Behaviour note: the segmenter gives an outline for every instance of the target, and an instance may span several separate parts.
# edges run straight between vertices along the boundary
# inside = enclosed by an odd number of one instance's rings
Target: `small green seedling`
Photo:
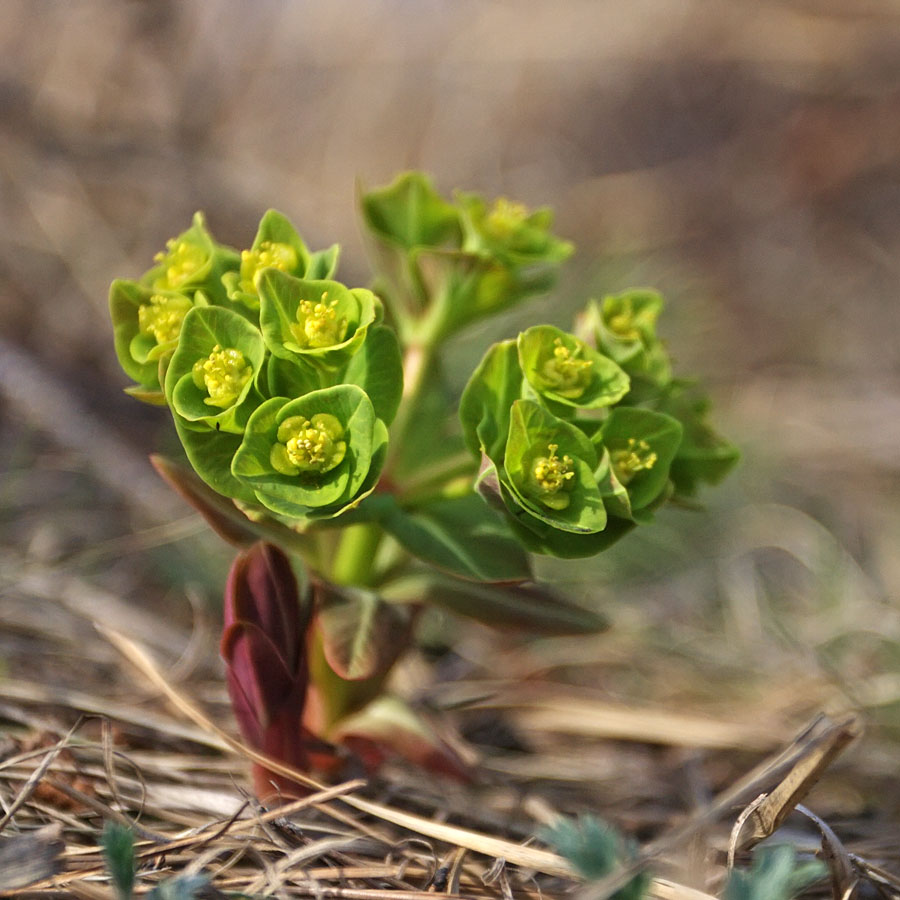
[[[190,467],[156,457],[156,467],[223,537],[242,548],[229,580],[222,651],[228,666],[230,694],[245,741],[296,768],[334,773],[361,766],[370,771],[393,754],[460,776],[466,768],[405,703],[385,690],[390,670],[412,640],[419,609],[433,603],[482,621],[559,634],[586,633],[603,626],[599,615],[532,581],[531,556],[592,557],[653,518],[662,505],[720,481],[737,461],[737,450],[708,423],[708,400],[693,381],[675,376],[656,326],[664,301],[649,289],[589,300],[569,331],[543,323],[487,348],[459,397],[450,390],[443,370],[445,341],[469,326],[549,289],[574,246],[552,234],[552,212],[466,193],[444,199],[422,173],[404,173],[387,187],[361,194],[361,211],[375,270],[370,286],[349,286],[337,280],[338,246],[313,252],[284,215],[267,211],[249,248],[237,251],[214,240],[199,212],[188,230],[170,241],[143,277],[113,282],[110,298],[116,352],[137,399],[168,407]],[[261,769],[255,775],[258,792],[302,793],[302,788]],[[302,568],[299,586],[287,554]]]

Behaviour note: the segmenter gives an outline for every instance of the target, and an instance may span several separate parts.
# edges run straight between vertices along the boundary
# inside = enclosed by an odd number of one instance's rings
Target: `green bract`
[[[302,520],[333,517],[357,504],[374,489],[383,462],[387,444],[387,428],[377,416],[369,397],[358,387],[346,384],[314,391],[294,400],[278,396],[262,403],[249,418],[243,439],[231,465],[233,476],[253,490],[259,503],[279,515]]]
[[[173,412],[192,427],[241,434],[249,414],[260,399],[253,388],[263,364],[266,349],[260,332],[244,318],[228,309],[217,307],[196,307],[186,315],[178,345],[167,370],[165,381],[166,396]]]
[[[602,531],[606,526],[607,516],[602,497],[593,474],[597,464],[596,450],[583,433],[570,424],[558,418],[538,404],[528,400],[517,400],[512,405],[508,438],[504,458],[504,469],[500,478],[517,502],[528,515],[563,531],[583,534]],[[528,525],[527,517],[519,515],[520,521]]]
[[[287,218],[277,210],[269,210],[262,216],[256,236],[250,249],[240,252],[240,270],[226,273],[221,277],[230,299],[243,304],[251,309],[259,309],[259,297],[256,284],[257,275],[265,268],[273,268],[296,276],[317,279],[331,278],[336,267],[338,254],[337,244],[328,250],[311,254],[299,234]]]
[[[457,197],[464,229],[463,250],[496,259],[510,267],[562,262],[572,254],[574,247],[570,242],[557,239],[550,231],[553,221],[552,210],[544,208],[531,212],[522,204],[500,197],[489,207],[483,198],[476,194],[459,192]]]
[[[183,294],[172,291],[160,291],[133,281],[117,280],[111,284],[109,301],[114,330],[115,347],[121,366],[141,387],[160,390],[159,373],[160,360],[175,349],[185,316],[195,303],[204,305],[205,301],[201,293],[194,300]]]
[[[589,347],[577,338],[548,325],[531,327],[519,336],[517,344],[519,361],[524,377],[538,396],[543,400],[569,407],[595,409],[610,406],[624,397],[629,388],[629,378],[616,363]]]
[[[430,179],[422,173],[408,172],[401,175],[388,187],[369,192],[361,198],[361,208],[365,223],[379,238],[408,250],[418,247],[460,246],[461,234],[458,210],[436,192]]]
[[[600,433],[603,446],[608,454],[608,464],[615,481],[626,489],[632,511],[641,510],[657,500],[666,490],[671,465],[681,442],[683,428],[677,420],[664,414],[640,408],[618,407],[611,412]]]
[[[701,483],[718,484],[737,463],[740,457],[739,450],[714,430],[708,422],[710,400],[691,381],[675,379],[664,394],[660,403],[660,409],[677,419],[683,425],[683,440],[672,463],[671,474],[677,494],[693,497]]]
[[[378,311],[378,300],[372,292],[364,289],[350,289],[336,281],[299,279],[273,268],[263,269],[257,279],[260,301],[260,325],[267,347],[274,356],[297,364],[336,369],[346,364],[365,339],[368,328],[375,322]]]

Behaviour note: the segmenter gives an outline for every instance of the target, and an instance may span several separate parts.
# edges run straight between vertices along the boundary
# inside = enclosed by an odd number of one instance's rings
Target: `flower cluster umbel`
[[[443,372],[446,338],[549,287],[574,247],[552,233],[552,212],[461,192],[445,199],[421,173],[405,173],[388,186],[361,194],[362,217],[376,270],[372,288],[348,286],[337,279],[338,246],[312,252],[285,215],[266,212],[249,247],[237,250],[214,240],[199,212],[188,230],[169,241],[141,278],[114,281],[109,295],[116,351],[136,398],[168,407],[191,469],[160,459],[156,466],[226,539],[254,549],[237,559],[228,587],[228,617],[222,645],[234,706],[247,741],[297,767],[314,764],[317,739],[351,749],[370,767],[393,752],[436,769],[460,772],[459,762],[401,699],[387,694],[389,672],[409,641],[419,608],[433,603],[482,621],[558,634],[586,633],[601,627],[599,615],[532,583],[531,553],[591,557],[652,516],[668,500],[721,480],[737,460],[737,451],[707,424],[708,401],[692,382],[676,377],[656,327],[663,301],[652,291],[634,291],[589,301],[571,332],[540,324],[491,346],[458,397]],[[303,612],[294,614],[301,592],[278,545],[299,554],[304,564]]]

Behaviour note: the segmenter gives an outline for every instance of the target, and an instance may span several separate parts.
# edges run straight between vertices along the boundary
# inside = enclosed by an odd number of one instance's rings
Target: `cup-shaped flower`
[[[308,393],[297,399],[275,397],[261,404],[250,418],[241,444],[234,457],[231,468],[233,476],[253,490],[258,501],[271,511],[293,519],[310,520],[335,516],[356,505],[374,489],[383,464],[387,445],[387,428],[376,415],[371,400],[362,389],[354,385],[340,385]]]
[[[601,301],[592,301],[587,312],[588,328],[592,330],[598,349],[616,361],[629,373],[651,379],[658,384],[665,384],[671,379],[671,364],[665,348],[657,335],[657,320],[663,308],[663,299],[657,292],[650,290],[634,290],[617,295],[607,296]]]
[[[254,382],[262,367],[265,355],[265,346],[259,331],[239,314],[225,308],[209,306],[193,308],[185,317],[179,342],[168,368],[165,380],[166,396],[173,411],[192,427],[240,434],[253,407],[260,398],[253,393]]]
[[[221,277],[229,298],[254,310],[259,308],[259,298],[256,282],[257,275],[266,268],[273,268],[300,277],[321,279],[331,277],[337,265],[338,249],[336,245],[326,251],[311,253],[290,221],[278,211],[270,209],[262,217],[252,246],[240,253],[240,270],[227,272]]]
[[[629,391],[629,377],[615,362],[599,353],[574,336],[548,325],[534,326],[520,334],[517,342],[519,362],[525,379],[541,400],[566,407],[594,409],[614,405]]]
[[[206,304],[201,292],[193,300],[184,294],[173,291],[160,291],[135,281],[117,280],[111,284],[109,299],[110,313],[114,329],[115,349],[123,370],[144,388],[160,390],[159,365],[162,358],[175,350],[186,313],[196,305]]]
[[[600,532],[606,527],[607,515],[601,494],[593,474],[598,462],[596,450],[589,439],[576,427],[558,418],[538,403],[528,400],[516,400],[512,406],[501,483],[508,489],[520,509],[513,514],[527,527],[529,516],[562,531],[583,534]]]
[[[216,242],[207,229],[202,212],[194,214],[193,225],[180,235],[167,241],[165,250],[158,253],[154,259],[156,264],[142,276],[141,283],[150,287],[157,292],[175,291],[191,295],[198,289],[202,289],[211,297],[222,294],[221,277],[224,272],[237,267],[238,259],[236,252]]]
[[[273,355],[297,364],[335,369],[345,364],[361,345],[370,326],[375,322],[380,310],[380,303],[372,292],[364,289],[350,289],[336,281],[299,279],[273,268],[263,269],[257,278],[260,301],[260,325],[266,344]]]
[[[459,193],[457,197],[464,234],[462,249],[494,258],[506,265],[513,267],[562,262],[574,252],[574,245],[551,234],[554,213],[547,207],[533,211],[504,197],[498,198],[489,206],[479,194]]]
[[[308,742],[304,740],[303,719],[309,681],[306,640],[310,608],[301,604],[296,580],[286,555],[272,544],[259,542],[238,555],[230,571],[225,592],[224,619],[221,652],[226,664],[227,687],[241,734],[250,746],[301,771],[309,769]],[[257,769],[253,775],[259,795],[272,793],[272,780],[280,788],[295,791],[296,786],[284,782],[265,770]]]
[[[616,481],[627,490],[631,510],[635,512],[646,508],[664,493],[668,485],[670,468],[681,443],[683,431],[681,424],[671,416],[641,408],[620,406],[613,410],[603,424],[599,437],[608,455],[609,466]]]

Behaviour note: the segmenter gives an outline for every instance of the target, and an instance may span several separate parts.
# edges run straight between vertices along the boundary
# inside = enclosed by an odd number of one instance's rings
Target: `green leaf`
[[[794,849],[786,844],[762,849],[755,857],[751,868],[745,871],[733,870],[723,893],[723,900],[790,900],[807,887],[825,876],[827,871],[825,864],[816,860],[798,865]]]
[[[403,389],[403,370],[400,346],[393,330],[385,326],[378,326],[369,329],[366,339],[350,360],[343,374],[342,382],[357,385],[364,390],[372,402],[376,416],[388,425],[393,421],[400,403]]]
[[[520,334],[517,342],[519,361],[524,376],[540,398],[565,406],[586,409],[597,409],[613,405],[628,393],[630,383],[627,374],[613,361],[597,352],[575,337],[549,325],[533,326]]]
[[[380,591],[386,599],[397,602],[417,602],[439,606],[453,613],[498,628],[523,629],[535,634],[554,636],[592,634],[607,629],[607,620],[595,611],[576,605],[547,585],[529,584],[484,584],[430,573],[426,575],[406,576],[383,586]]]
[[[454,206],[444,200],[435,190],[430,179],[421,172],[407,172],[398,176],[391,185],[364,194],[361,200],[363,219],[367,227],[380,238],[408,250],[420,246],[438,247],[448,244],[458,247],[461,236],[458,211]]]
[[[493,345],[476,368],[463,391],[459,405],[459,414],[467,446],[472,453],[480,457],[482,452],[497,463],[501,462],[509,431],[510,411],[514,401],[521,398],[522,378],[515,341],[508,340]]]
[[[671,476],[677,492],[685,496],[695,496],[701,483],[714,485],[723,480],[740,460],[740,452],[736,446],[718,434],[707,422],[710,400],[689,381],[675,381],[660,403],[660,410],[680,420],[684,430],[683,439],[671,468]]]
[[[262,368],[265,355],[265,346],[259,331],[239,314],[221,307],[211,306],[193,308],[185,318],[177,348],[169,364],[165,379],[166,395],[174,412],[192,426],[241,434],[252,409],[260,402],[261,398],[254,386]]]
[[[130,828],[107,819],[102,833],[101,840],[104,858],[115,888],[117,896],[122,900],[131,900],[134,886],[136,867],[134,848],[134,835]]]
[[[581,431],[530,400],[518,400],[512,405],[509,434],[500,480],[518,504],[532,517],[555,528],[576,534],[588,534],[602,531],[606,527],[607,515],[593,472],[597,465],[597,456],[594,447]]]
[[[342,368],[363,343],[369,326],[375,323],[379,302],[372,292],[364,289],[349,289],[339,282],[326,280],[303,280],[270,268],[262,271],[257,280],[260,299],[260,325],[266,345],[274,356],[296,363],[303,361],[312,365],[333,369]]]
[[[553,847],[574,866],[584,878],[595,881],[604,878],[633,857],[634,850],[614,828],[590,815],[583,815],[577,820],[562,818],[551,827],[542,830],[540,837]],[[610,896],[610,900],[643,900],[650,885],[650,877],[646,872],[640,872],[623,887]]]
[[[527,557],[501,518],[492,512],[477,495],[473,493],[457,498],[436,500],[407,511],[395,504],[380,514],[379,522],[404,548],[418,558],[438,568],[463,578],[487,582],[527,581],[532,577]]]
[[[681,443],[683,430],[681,424],[670,416],[644,409],[620,406],[612,410],[600,433],[603,445],[608,450],[612,470],[619,482],[627,488],[632,511],[640,510],[650,505],[666,489],[670,467]]]
[[[317,626],[320,630],[323,651],[330,668],[343,679],[350,681],[383,679],[407,645],[413,623],[414,616],[411,609],[385,603],[375,592],[356,588],[340,586],[316,578],[313,585],[317,612]]]

